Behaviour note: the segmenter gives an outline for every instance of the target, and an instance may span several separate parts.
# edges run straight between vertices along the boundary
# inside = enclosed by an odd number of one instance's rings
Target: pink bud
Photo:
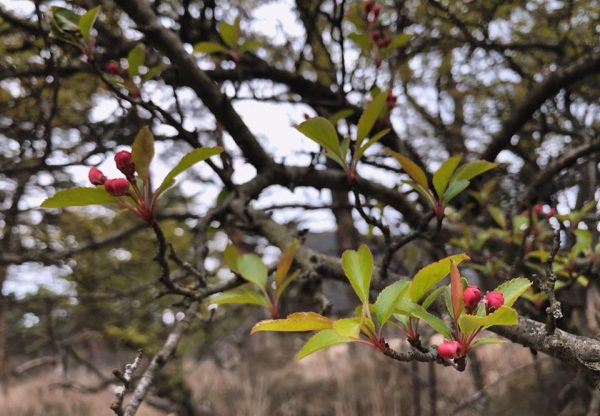
[[[557,212],[556,208],[551,208],[547,214],[547,218],[551,218],[556,216],[557,214]]]
[[[538,203],[534,205],[533,209],[535,213],[538,217],[542,215],[543,213],[543,208],[542,204]]]
[[[380,5],[376,4],[374,4],[372,8],[372,12],[375,17],[377,18],[379,15],[381,9]]]
[[[103,172],[96,167],[92,167],[89,171],[88,176],[89,181],[94,185],[103,185],[106,181],[107,179]]]
[[[386,99],[386,104],[387,108],[391,110],[396,104],[397,102],[397,98],[390,90]]]
[[[440,357],[446,359],[452,359],[456,358],[460,355],[461,346],[459,342],[455,340],[446,340],[438,346],[437,350]]]
[[[128,179],[132,179],[135,171],[135,167],[132,161],[132,156],[130,152],[124,150],[116,153],[114,157],[115,162],[117,167],[121,172],[125,174]]]
[[[464,290],[463,297],[464,302],[465,306],[468,311],[472,311],[479,303],[482,297],[481,291],[476,285],[471,285]]]
[[[486,310],[488,314],[496,310],[501,307],[504,303],[504,297],[502,293],[496,291],[492,291],[485,295]]]
[[[372,0],[365,0],[363,4],[364,9],[366,14],[368,14],[371,12],[374,5],[374,1]]]
[[[113,60],[112,60],[108,62],[107,67],[107,71],[111,73],[116,75],[117,74],[120,72],[120,66],[117,61]]]
[[[115,179],[109,179],[104,183],[104,187],[107,193],[113,196],[123,196],[128,194],[129,190],[129,183],[127,179],[121,178]]]

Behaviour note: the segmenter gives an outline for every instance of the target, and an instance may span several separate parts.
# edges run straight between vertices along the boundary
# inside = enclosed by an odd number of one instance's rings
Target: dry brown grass
[[[412,394],[413,378],[410,364],[394,362],[370,349],[347,345],[337,346],[297,362],[291,359],[303,340],[297,337],[286,337],[279,334],[252,336],[235,360],[234,354],[228,354],[225,368],[212,359],[197,360],[187,359],[185,367],[186,377],[192,388],[196,402],[220,415],[285,416],[307,415],[314,416],[370,416],[412,415],[415,404]],[[530,352],[522,347],[508,343],[481,347],[476,351],[482,366],[483,379],[487,387],[484,395],[478,394],[470,368],[464,373],[438,365],[434,366],[438,393],[436,407],[437,415],[447,415],[461,403],[470,398],[469,405],[456,414],[460,416],[522,414],[552,416],[555,398],[548,395],[548,391],[561,391],[555,380],[566,381],[572,376],[555,367],[552,360],[542,358],[536,372]],[[11,385],[6,395],[0,395],[0,416],[53,416],[112,415],[109,406],[113,399],[110,390],[88,396],[71,390],[49,389],[48,385],[57,380],[58,376],[52,372]],[[418,364],[418,374],[421,385],[420,404],[424,415],[431,414],[429,364]],[[142,416],[157,416],[163,414],[147,407],[138,414]],[[86,377],[80,376],[80,381],[84,382]]]

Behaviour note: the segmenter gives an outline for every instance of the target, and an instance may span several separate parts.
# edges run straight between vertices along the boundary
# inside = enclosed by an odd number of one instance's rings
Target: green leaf
[[[130,50],[127,60],[128,60],[128,72],[130,77],[133,77],[139,74],[139,67],[143,65],[145,61],[145,48],[144,44],[140,43]]]
[[[54,6],[52,9],[52,15],[55,26],[59,31],[66,32],[79,32],[79,24],[80,16],[75,13],[69,9]]]
[[[160,193],[172,185],[177,175],[192,167],[192,166],[213,156],[219,154],[223,151],[223,147],[204,147],[195,149],[184,155],[178,163],[166,176],[156,192],[156,193]]]
[[[373,269],[373,257],[367,245],[362,244],[357,251],[351,250],[344,251],[342,258],[342,267],[346,276],[350,282],[353,289],[363,304],[368,304],[370,283]]]
[[[479,338],[472,343],[471,346],[472,348],[478,346],[482,345],[499,344],[504,343],[507,341],[505,339],[494,337],[481,337],[483,338]]]
[[[393,38],[389,45],[388,44],[387,50],[391,51],[392,50],[403,46],[411,39],[412,35],[408,34],[401,34]]]
[[[452,157],[445,161],[441,166],[434,174],[432,180],[434,188],[439,198],[442,199],[449,182],[452,175],[456,169],[462,158],[462,154],[459,154]]]
[[[521,278],[515,278],[505,282],[499,286],[494,290],[499,292],[503,294],[504,298],[504,305],[511,307],[517,299],[531,287],[532,282],[525,278],[519,277]]]
[[[426,175],[424,171],[419,166],[409,159],[401,154],[394,151],[386,147],[386,152],[395,158],[400,164],[405,171],[414,181],[425,189],[429,188]]]
[[[160,64],[155,66],[149,69],[148,72],[141,76],[143,82],[154,78],[161,74],[164,70],[168,68],[167,64],[162,63]]]
[[[357,45],[361,50],[366,52],[370,50],[371,49],[371,45],[369,41],[369,37],[365,34],[363,33],[351,32],[353,33],[348,34],[347,38],[349,39]]]
[[[479,175],[496,167],[496,164],[483,160],[479,160],[463,166],[457,170],[452,180],[469,180]]]
[[[253,283],[262,289],[266,289],[268,274],[268,268],[263,262],[261,258],[254,254],[245,254],[238,259],[237,265],[239,272],[245,280]]]
[[[446,338],[452,338],[452,334],[451,331],[442,319],[428,312],[421,306],[407,299],[403,298],[398,301],[396,311],[398,312],[416,317],[422,320],[435,330],[441,334]]]
[[[376,134],[356,152],[355,160],[356,159],[357,160],[361,160],[360,159],[366,151],[367,150],[374,144],[383,138],[390,130],[389,128],[388,128],[381,131]]]
[[[223,253],[223,262],[228,268],[234,272],[239,273],[238,264],[239,259],[241,255],[240,251],[232,244],[229,244],[225,249]]]
[[[248,40],[243,42],[239,49],[241,53],[242,53],[258,49],[262,46],[263,42],[259,40]]]
[[[276,269],[274,279],[277,288],[281,285],[288,274],[294,258],[296,252],[301,243],[297,240],[294,240],[285,250],[280,257],[278,265]]]
[[[460,329],[468,336],[480,327],[487,328],[496,325],[514,325],[518,323],[518,316],[516,311],[510,307],[503,305],[500,308],[486,316],[481,316],[465,314],[461,315],[458,321]]]
[[[434,290],[430,292],[430,293],[425,299],[422,303],[423,308],[427,310],[432,303],[439,297],[446,288],[446,286],[440,286]]]
[[[354,338],[358,338],[360,333],[361,319],[359,316],[354,318],[345,318],[334,321],[332,328],[336,333],[338,335],[342,337]]]
[[[443,198],[446,203],[450,202],[456,196],[469,186],[470,182],[467,180],[459,180],[453,179],[450,183],[445,193]]]
[[[239,36],[239,26],[230,24],[225,22],[221,22],[218,27],[219,33],[226,45],[233,49],[237,47]]]
[[[282,283],[276,287],[276,294],[277,298],[279,298],[285,290],[289,284],[295,280],[299,275],[301,271],[300,269],[297,269],[285,279],[284,279]]]
[[[79,28],[80,32],[85,40],[87,41],[89,37],[90,32],[99,14],[100,10],[100,6],[98,6],[92,9],[91,9],[84,14],[79,20]]]
[[[327,119],[334,125],[339,121],[343,119],[345,119],[353,114],[355,112],[351,109],[344,109],[335,113]]]
[[[296,127],[304,135],[326,149],[339,156],[343,157],[340,152],[340,147],[338,135],[333,124],[328,120],[322,117],[314,117],[305,121]]]
[[[488,204],[486,207],[489,213],[494,220],[501,228],[506,229],[507,225],[506,219],[501,209],[498,207],[492,204]]]
[[[41,205],[42,208],[62,208],[74,206],[83,206],[101,204],[117,203],[118,199],[110,195],[101,187],[94,188],[90,187],[74,187],[72,188],[58,191],[52,196],[46,199]]]
[[[330,329],[321,331],[314,335],[308,340],[297,354],[295,358],[299,360],[317,351],[335,345],[355,341],[351,338],[343,337],[339,335],[333,330]]]
[[[214,297],[209,300],[209,303],[218,305],[229,304],[252,304],[267,307],[269,304],[263,295],[249,288],[245,288],[243,289],[237,289],[223,292]]]
[[[392,315],[395,309],[396,304],[402,293],[409,285],[408,281],[400,280],[384,288],[379,294],[374,305],[374,310],[377,321],[380,327],[386,323]]]
[[[373,127],[385,107],[387,95],[388,95],[387,90],[379,93],[365,109],[360,117],[357,125],[356,148],[361,148],[362,142],[367,136]]]
[[[208,54],[220,52],[222,53],[226,53],[227,49],[219,43],[213,42],[198,42],[193,46],[193,51],[199,53],[204,53]]]
[[[149,184],[149,170],[150,164],[154,156],[154,138],[148,127],[143,127],[138,133],[135,138],[132,147],[132,160],[135,165],[135,169],[146,186]]]
[[[285,319],[267,320],[260,321],[254,325],[251,331],[251,334],[261,331],[294,332],[299,332],[319,330],[332,328],[332,320],[317,313],[313,312],[300,312],[288,315]]]
[[[415,275],[410,285],[409,292],[409,298],[414,302],[418,302],[429,290],[450,273],[451,263],[452,259],[457,265],[470,258],[464,253],[459,254],[450,256],[428,265],[419,270]]]

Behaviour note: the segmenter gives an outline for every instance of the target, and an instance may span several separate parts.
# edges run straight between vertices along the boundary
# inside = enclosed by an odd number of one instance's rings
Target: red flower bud
[[[376,18],[378,17],[381,9],[380,5],[376,4],[374,4],[371,11],[373,11],[372,12]]]
[[[128,194],[129,190],[129,183],[127,179],[121,178],[115,179],[109,179],[104,183],[104,187],[107,193],[113,196],[123,196]]]
[[[556,216],[557,214],[557,212],[556,208],[551,208],[547,214],[547,218],[551,218]]]
[[[369,14],[372,10],[374,5],[375,5],[373,0],[365,0],[363,4],[364,10],[366,14]]]
[[[538,203],[534,205],[533,209],[535,213],[538,217],[542,215],[543,213],[543,208],[542,204]]]
[[[391,110],[396,105],[397,101],[397,97],[390,91],[386,99],[386,104],[387,108]]]
[[[446,340],[438,346],[437,350],[440,357],[446,359],[452,359],[456,358],[460,355],[461,346],[459,342],[455,340]]]
[[[107,67],[107,71],[111,73],[116,75],[117,74],[120,72],[120,66],[118,62],[114,60],[112,60],[108,62]]]
[[[504,303],[504,297],[502,293],[495,291],[493,291],[486,294],[485,299],[486,306],[486,310],[488,314],[496,310],[501,307]]]
[[[135,167],[132,161],[132,154],[128,151],[120,151],[115,154],[114,159],[117,167],[120,171],[126,175],[127,179],[131,180],[133,177],[135,171]]]
[[[464,291],[463,296],[464,304],[467,310],[471,311],[478,305],[481,300],[482,296],[481,290],[475,285],[472,285],[467,287]]]
[[[88,176],[89,181],[94,185],[102,185],[106,182],[107,178],[106,177],[103,173],[102,171],[95,167],[91,167],[89,171]]]

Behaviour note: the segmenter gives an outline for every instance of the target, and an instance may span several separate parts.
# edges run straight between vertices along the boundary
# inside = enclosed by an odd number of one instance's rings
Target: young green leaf
[[[469,180],[479,175],[496,167],[496,164],[483,160],[479,160],[463,166],[457,170],[452,180]]]
[[[223,151],[223,147],[205,147],[201,148],[198,148],[191,151],[182,157],[176,166],[168,173],[155,193],[159,194],[171,186],[174,182],[177,175],[192,167],[192,166],[213,156],[219,154]]]
[[[344,251],[342,258],[342,267],[353,289],[363,304],[368,304],[370,283],[373,269],[373,257],[367,245],[362,244],[357,251],[351,250]]]
[[[199,53],[204,53],[208,54],[220,52],[222,53],[226,53],[227,49],[219,43],[213,42],[209,42],[205,41],[203,42],[199,42],[194,45],[193,51]]]
[[[354,339],[341,336],[331,329],[327,329],[319,332],[311,337],[304,345],[295,357],[299,360],[317,351],[335,345],[354,341]]]
[[[317,313],[313,312],[301,312],[288,315],[285,319],[265,320],[259,322],[254,325],[251,331],[251,334],[261,331],[294,332],[299,332],[319,330],[332,328],[333,322],[332,320]]]
[[[456,169],[462,158],[462,154],[459,154],[452,157],[445,161],[440,167],[434,174],[432,180],[434,188],[437,194],[439,199],[442,199],[452,175]]]
[[[360,160],[364,153],[374,144],[383,138],[390,130],[389,128],[388,128],[381,131],[376,134],[365,143],[361,148],[357,150],[355,158],[356,160]]]
[[[419,270],[415,275],[411,282],[409,290],[409,297],[413,302],[417,302],[434,286],[446,276],[449,274],[451,262],[452,261],[459,265],[462,261],[469,259],[469,258],[464,252],[456,255],[450,256],[428,265]]]
[[[269,304],[263,295],[249,288],[245,288],[241,289],[236,289],[220,293],[209,300],[210,304],[220,305],[229,304],[251,304],[267,307]]]
[[[453,179],[450,183],[447,189],[444,194],[443,198],[444,202],[448,203],[455,197],[465,189],[469,186],[470,182],[467,180],[459,180]]]
[[[458,321],[460,329],[468,336],[471,334],[477,329],[481,327],[486,328],[496,325],[514,325],[518,323],[518,316],[516,311],[510,307],[503,305],[500,308],[486,316],[481,316],[466,314],[461,315]]]
[[[387,91],[379,93],[365,109],[361,115],[357,125],[356,148],[358,149],[362,146],[362,141],[366,138],[383,110],[385,106],[387,95]]]
[[[471,347],[474,347],[482,345],[499,344],[504,343],[507,341],[505,339],[494,337],[483,337],[475,340],[471,345]]]
[[[344,109],[335,113],[327,119],[334,125],[337,123],[337,122],[350,116],[354,113],[354,110],[350,109]]]
[[[371,49],[371,45],[369,41],[369,37],[365,34],[361,33],[353,32],[347,35],[347,37],[353,42],[363,51],[367,52]]]
[[[244,279],[255,284],[257,286],[262,289],[266,289],[268,274],[268,268],[263,262],[261,258],[254,254],[245,254],[238,259],[237,266],[239,272]]]
[[[145,61],[145,47],[143,43],[138,43],[128,54],[128,72],[130,77],[133,77],[139,74],[139,67],[143,65]]]
[[[82,16],[80,18],[78,23],[80,32],[85,40],[87,41],[89,37],[90,32],[99,14],[100,10],[100,6],[95,7],[89,10]]]
[[[425,299],[422,303],[423,308],[427,310],[432,303],[439,297],[446,288],[445,286],[440,286],[434,290],[430,292],[430,293]]]
[[[340,147],[338,135],[333,124],[325,118],[321,117],[314,117],[305,121],[296,127],[304,135],[326,149],[339,156],[345,156],[340,154]]]
[[[451,331],[443,320],[425,310],[422,306],[415,303],[406,298],[402,298],[397,302],[396,312],[402,314],[413,316],[419,318],[425,322],[435,330],[447,338],[451,338],[452,336]]]
[[[400,280],[384,288],[379,294],[374,305],[374,310],[378,324],[382,327],[389,319],[395,310],[396,304],[402,293],[409,285],[408,281]]]
[[[356,317],[354,318],[345,318],[334,321],[332,328],[339,336],[351,338],[358,338],[360,333],[361,318]]]
[[[132,160],[135,166],[135,169],[146,186],[148,185],[149,179],[149,170],[150,164],[154,156],[154,138],[148,127],[143,127],[138,133],[135,138],[132,147]]]
[[[503,294],[504,298],[504,305],[511,307],[515,302],[532,284],[532,282],[525,278],[515,278],[505,282],[499,286],[494,290],[499,292]]]
[[[239,31],[239,26],[226,23],[227,22],[221,22],[218,27],[219,33],[226,45],[233,49],[237,47],[240,32]]]
[[[232,244],[229,244],[225,249],[223,253],[223,262],[231,271],[239,273],[238,264],[239,259],[242,255],[238,249]]]
[[[118,199],[110,195],[101,187],[96,188],[86,187],[75,187],[58,191],[52,196],[46,199],[41,205],[42,208],[62,208],[74,206],[83,206],[101,204],[117,203]]]
[[[395,158],[400,164],[405,171],[414,181],[425,189],[429,188],[426,174],[419,166],[409,159],[401,154],[394,151],[386,147],[386,152]]]
[[[258,49],[262,46],[263,42],[259,40],[247,40],[242,43],[242,44],[238,50],[242,53],[252,51]]]
[[[301,243],[297,240],[294,240],[285,250],[280,257],[278,265],[276,269],[274,279],[277,288],[281,285],[288,274],[294,258],[296,252]]]
[[[302,270],[298,269],[293,272],[288,277],[283,280],[281,284],[276,287],[276,294],[277,298],[279,298],[291,282],[293,282],[299,275],[301,271]]]
[[[149,69],[148,72],[141,76],[143,82],[144,81],[150,80],[161,74],[164,70],[168,68],[168,65],[167,65],[163,63],[160,64],[155,66]]]
[[[391,50],[402,47],[403,46],[411,39],[412,35],[403,33],[393,38],[389,45],[387,46],[387,50],[391,51]]]
[[[79,24],[80,16],[68,9],[62,7],[54,6],[52,9],[52,19],[55,25],[56,29],[62,32],[79,32]]]
[[[486,207],[489,213],[494,220],[501,228],[506,229],[507,225],[506,219],[503,214],[501,209],[496,206],[492,204],[488,204]]]

